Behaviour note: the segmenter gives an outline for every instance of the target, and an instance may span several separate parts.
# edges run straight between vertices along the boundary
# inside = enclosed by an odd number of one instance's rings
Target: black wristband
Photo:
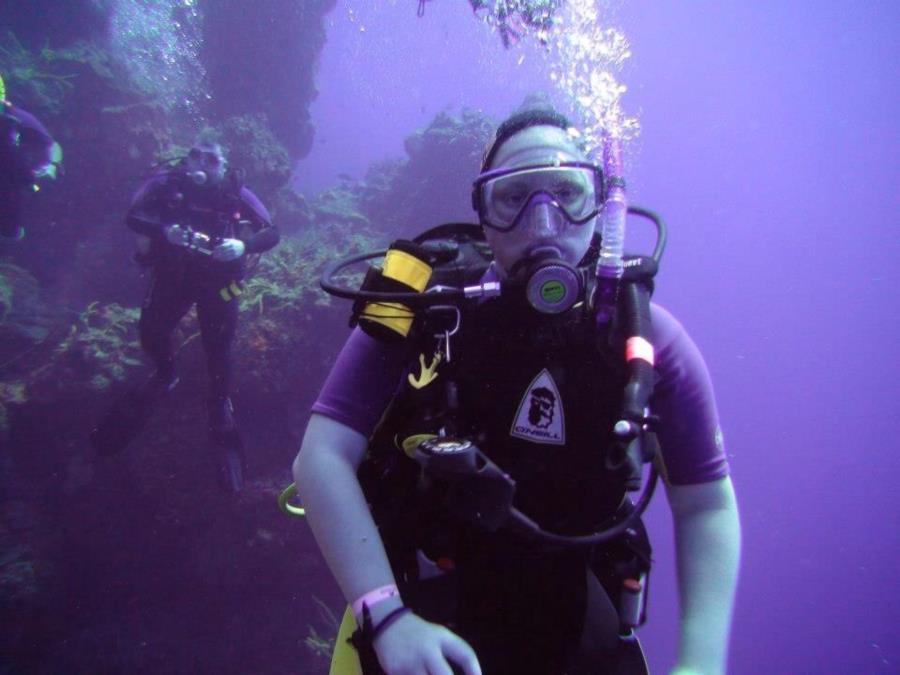
[[[403,606],[395,609],[388,613],[380,623],[373,630],[370,639],[372,642],[394,622],[407,613],[411,611],[408,607]]]
[[[388,613],[377,626],[373,627],[371,620],[371,616],[368,605],[363,603],[362,623],[352,635],[346,640],[351,644],[360,652],[366,649],[370,649],[374,640],[395,621],[405,614],[411,611],[408,607],[402,606],[395,609]]]

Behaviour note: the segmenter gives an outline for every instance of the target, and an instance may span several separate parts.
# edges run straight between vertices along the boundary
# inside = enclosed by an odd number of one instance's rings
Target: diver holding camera
[[[195,305],[209,373],[208,413],[210,437],[214,447],[223,450],[220,471],[225,488],[236,493],[242,486],[241,445],[234,419],[231,398],[231,349],[236,332],[240,299],[248,256],[264,253],[279,242],[279,235],[263,203],[243,183],[243,171],[228,168],[221,146],[199,142],[175,166],[152,174],[138,190],[126,217],[126,225],[139,235],[135,260],[150,271],[150,284],[142,306],[139,326],[141,346],[156,366],[155,375],[141,389],[141,394],[99,425],[93,436],[94,446],[103,454],[111,454],[123,448],[140,429],[157,397],[172,390],[178,382],[172,333],[185,314]]]

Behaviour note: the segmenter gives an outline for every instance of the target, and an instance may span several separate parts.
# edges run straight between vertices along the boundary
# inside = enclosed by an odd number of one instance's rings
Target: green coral
[[[127,377],[128,369],[142,364],[137,336],[137,325],[140,309],[123,307],[115,303],[105,305],[98,302],[91,302],[71,326],[69,333],[54,349],[54,359],[62,362],[76,379],[85,379],[89,387],[95,391],[105,391],[112,383],[124,381]]]
[[[297,353],[327,354],[327,350],[315,349],[322,337],[321,321],[334,311],[332,299],[319,288],[319,279],[324,266],[341,257],[377,247],[375,235],[367,231],[357,232],[313,224],[295,236],[283,238],[279,246],[264,255],[252,275],[245,281],[242,299],[243,313],[238,333],[237,350],[240,354],[241,372],[261,395],[274,391],[286,391],[296,381],[297,373],[310,367],[314,359],[287,369],[284,364],[296,364]],[[348,284],[358,286],[361,278],[353,278]]]
[[[355,231],[336,236],[334,228],[313,226],[292,237],[283,239],[280,245],[262,257],[254,275],[247,280],[242,298],[244,308],[254,309],[259,316],[290,310],[297,311],[304,309],[308,304],[328,305],[331,298],[319,289],[319,277],[325,265],[341,257],[377,247],[377,240],[374,235],[365,231]]]
[[[7,83],[8,97],[14,100],[22,100],[35,109],[54,114],[61,111],[66,97],[73,91],[78,69],[86,66],[96,74],[110,82],[115,82],[106,53],[91,43],[81,41],[66,49],[51,49],[48,44],[36,52],[27,49],[11,30],[0,41],[0,69]]]

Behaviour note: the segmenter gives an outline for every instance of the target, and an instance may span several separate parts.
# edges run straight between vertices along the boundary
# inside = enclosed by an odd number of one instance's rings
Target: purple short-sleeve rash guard
[[[728,472],[712,385],[706,365],[697,347],[677,320],[665,309],[653,303],[651,313],[658,380],[651,403],[652,411],[661,418],[658,432],[667,478],[671,484],[680,485],[708,482],[724,477]],[[406,366],[407,351],[404,345],[388,345],[378,342],[357,328],[353,332],[338,357],[312,409],[314,413],[322,414],[355,430],[367,437],[372,434],[399,385]]]

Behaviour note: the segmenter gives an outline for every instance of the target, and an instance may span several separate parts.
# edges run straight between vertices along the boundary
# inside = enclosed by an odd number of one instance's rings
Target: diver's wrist
[[[373,624],[377,624],[381,617],[393,610],[403,605],[399,592],[395,584],[388,584],[374,589],[364,594],[352,602],[351,609],[358,623],[362,622],[364,606],[368,608]]]
[[[403,602],[398,596],[379,603],[370,609],[371,622],[373,627],[379,627],[387,617],[397,610],[405,607]]]

